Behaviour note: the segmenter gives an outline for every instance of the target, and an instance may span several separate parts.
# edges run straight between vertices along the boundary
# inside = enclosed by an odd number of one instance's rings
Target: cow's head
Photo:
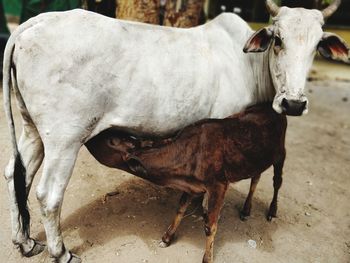
[[[325,19],[334,13],[340,4],[341,0],[335,0],[332,4],[322,11],[316,10],[309,10],[302,8],[297,8],[279,7],[270,0],[266,0],[266,5],[269,12],[273,18],[273,24],[254,33],[247,42],[244,48],[244,52],[269,52],[269,69],[273,84],[276,90],[276,95],[274,99],[273,106],[276,112],[299,116],[308,112],[308,101],[305,95],[304,91],[307,75],[311,67],[315,53],[319,51],[322,56],[336,60],[349,61],[349,49],[343,40],[335,34],[327,33],[323,32],[322,28]]]

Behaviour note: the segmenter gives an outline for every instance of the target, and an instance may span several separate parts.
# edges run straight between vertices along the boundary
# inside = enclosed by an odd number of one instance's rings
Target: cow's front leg
[[[159,245],[164,248],[169,246],[171,243],[174,237],[176,231],[182,220],[187,209],[191,202],[192,198],[192,196],[187,193],[184,192],[181,197],[180,200],[179,204],[179,208],[175,217],[172,223],[168,228],[164,235],[163,234],[162,240]]]
[[[5,176],[8,186],[10,204],[12,231],[12,242],[18,246],[23,256],[30,257],[38,254],[44,250],[45,246],[30,238],[29,234],[30,230],[29,221],[29,213],[25,224],[19,214],[18,203],[16,196],[14,185],[15,184],[14,171],[15,160],[13,156],[5,169]],[[35,128],[25,121],[22,134],[19,141],[18,147],[24,168],[21,172],[21,174],[16,174],[16,176],[23,176],[25,179],[25,191],[28,196],[34,176],[42,163],[44,153],[41,139]],[[17,182],[21,178],[16,178]],[[23,222],[19,222],[21,218]]]
[[[59,142],[49,144],[45,144],[45,156],[43,174],[37,188],[37,197],[41,205],[41,209],[47,240],[48,250],[51,256],[59,263],[72,263],[81,262],[81,260],[76,256],[70,253],[65,247],[62,236],[60,226],[60,213],[65,190],[71,176],[77,155],[81,145],[78,143]]]

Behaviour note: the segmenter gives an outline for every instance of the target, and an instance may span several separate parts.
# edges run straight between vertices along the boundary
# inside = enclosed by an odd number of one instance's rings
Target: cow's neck
[[[256,82],[255,85],[254,96],[255,100],[254,103],[259,103],[273,101],[276,92],[275,91],[271,77],[270,73],[269,64],[269,50],[265,51],[266,52],[252,54],[251,65],[253,69],[254,78]]]

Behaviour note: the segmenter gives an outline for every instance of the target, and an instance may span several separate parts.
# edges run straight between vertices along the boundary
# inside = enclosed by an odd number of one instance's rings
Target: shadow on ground
[[[65,236],[78,235],[84,242],[70,249],[75,253],[80,254],[88,251],[96,244],[101,246],[118,237],[134,235],[141,239],[152,249],[160,239],[176,212],[180,192],[170,189],[160,188],[140,179],[136,178],[127,181],[118,186],[112,196],[102,197],[82,207],[72,214],[62,222],[62,228]],[[243,223],[239,218],[239,211],[245,199],[245,195],[230,187],[226,197],[226,202],[221,214],[215,247],[219,248],[226,243],[246,242],[247,232],[251,239],[259,240],[264,235],[264,244],[260,247],[270,252],[273,247],[272,236],[278,227],[278,222],[267,222],[265,216],[270,200],[260,201],[257,197],[253,201],[252,217]],[[204,242],[205,238],[199,200],[187,210],[191,215],[184,219],[179,229],[175,242],[185,242],[204,249]],[[43,231],[38,237],[41,241],[45,238]],[[263,221],[265,227],[260,227]]]

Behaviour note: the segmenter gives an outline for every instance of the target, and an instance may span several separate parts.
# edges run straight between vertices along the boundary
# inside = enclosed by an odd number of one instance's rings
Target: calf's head
[[[326,18],[332,15],[340,5],[341,0],[335,0],[332,4],[322,11],[297,8],[279,7],[270,0],[266,0],[266,4],[267,8],[272,17],[273,24],[254,33],[247,42],[244,48],[244,52],[269,52],[269,71],[276,93],[273,104],[274,111],[284,114],[297,116],[308,113],[308,101],[304,93],[307,75],[311,67],[316,51],[326,58],[349,62],[349,48],[341,38],[335,34],[323,32],[322,27]]]
[[[131,137],[121,136],[122,135],[118,136],[115,136],[108,138],[106,142],[108,147],[115,150],[115,151],[123,153],[126,153],[131,150],[139,146],[137,145],[139,144],[137,140]]]

